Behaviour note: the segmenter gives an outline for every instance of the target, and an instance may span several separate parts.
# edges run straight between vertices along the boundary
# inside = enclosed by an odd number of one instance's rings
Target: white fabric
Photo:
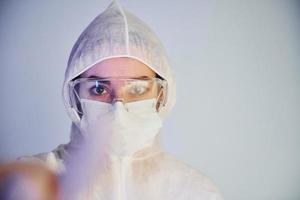
[[[61,145],[52,152],[37,155],[37,157],[47,162],[47,157],[55,155],[57,164],[50,163],[48,164],[57,166],[55,172],[59,174],[64,174],[65,170],[69,169],[68,165],[70,160],[77,164],[76,166],[81,166],[81,169],[76,169],[75,172],[71,173],[67,181],[71,190],[67,200],[155,200],[222,200],[222,197],[211,179],[194,169],[190,166],[178,160],[174,157],[164,152],[160,145],[159,136],[157,134],[152,144],[132,156],[122,158],[111,156],[101,160],[101,166],[97,167],[92,167],[86,163],[92,163],[89,156],[82,159],[81,156],[71,159],[75,154],[69,153],[76,151],[78,147],[71,145]],[[96,169],[102,169],[95,173],[91,173]],[[75,161],[80,160],[82,163]],[[78,127],[74,126],[75,130]],[[84,176],[83,178],[78,176]]]
[[[153,138],[138,151],[131,155],[124,157],[119,157],[101,154],[101,141],[92,141],[93,147],[99,147],[99,152],[94,152],[95,148],[87,148],[92,150],[91,154],[75,154],[85,146],[84,137],[80,129],[80,119],[77,113],[72,109],[70,104],[68,82],[97,63],[109,58],[118,57],[129,57],[139,60],[151,68],[168,81],[168,89],[166,105],[159,114],[163,118],[171,109],[175,103],[175,89],[174,78],[169,66],[167,57],[163,47],[159,40],[144,22],[113,1],[105,11],[95,18],[80,36],[73,48],[70,56],[63,86],[63,98],[67,111],[73,122],[71,128],[71,140],[69,144],[61,145],[52,152],[40,154],[36,156],[50,165],[59,174],[69,174],[66,182],[73,191],[68,194],[74,196],[69,199],[92,200],[222,200],[220,194],[215,186],[209,178],[203,175],[196,170],[164,152],[160,143],[160,133],[153,133]],[[72,164],[78,168],[72,172]]]
[[[152,30],[141,20],[129,12],[116,2],[115,1],[110,4],[106,10],[95,18],[82,33],[75,44],[71,52],[69,59],[62,91],[64,103],[68,113],[74,123],[78,124],[80,120],[76,112],[70,106],[70,102],[68,82],[97,63],[109,58],[118,57],[125,57],[134,58],[147,65],[158,74],[167,80],[168,84],[167,101],[166,106],[162,108],[160,115],[164,117],[171,110],[174,105],[176,100],[175,95],[175,85],[174,76],[170,68],[166,52],[161,42]]]
[[[85,99],[81,99],[83,115],[81,122],[81,126],[80,130],[85,137],[90,137],[95,140],[102,141],[103,148],[101,149],[111,154],[118,156],[129,156],[141,149],[157,135],[162,125],[162,120],[156,111],[155,104],[157,99],[150,99],[133,102],[129,102],[125,105],[121,102],[117,102],[113,104],[91,100]]]

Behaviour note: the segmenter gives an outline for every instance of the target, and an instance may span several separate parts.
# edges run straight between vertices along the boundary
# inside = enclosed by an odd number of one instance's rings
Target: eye
[[[145,92],[146,90],[146,88],[142,86],[136,86],[132,88],[131,91],[132,94],[141,94]]]
[[[90,89],[92,94],[95,95],[103,95],[107,93],[105,86],[97,81],[95,86]]]
[[[148,92],[149,87],[148,89],[148,83],[146,82],[138,82],[134,83],[131,83],[129,93],[135,95],[141,95],[145,93],[147,90]]]

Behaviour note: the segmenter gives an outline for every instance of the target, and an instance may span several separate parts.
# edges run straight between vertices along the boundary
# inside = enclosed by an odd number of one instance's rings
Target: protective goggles
[[[82,111],[80,103],[80,99],[85,99],[108,103],[112,104],[117,101],[122,101],[126,107],[126,103],[151,99],[155,99],[155,107],[158,112],[165,105],[167,93],[167,81],[159,78],[139,78],[117,77],[113,77],[111,78],[79,78],[69,82],[71,100],[74,107],[78,113],[82,114]]]

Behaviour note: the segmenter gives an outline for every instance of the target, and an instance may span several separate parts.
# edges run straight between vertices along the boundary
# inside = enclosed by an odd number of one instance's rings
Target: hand
[[[4,164],[0,165],[0,199],[3,200],[58,200],[59,193],[58,184],[58,180],[56,176],[44,165],[40,163],[23,161],[18,161],[12,163]]]

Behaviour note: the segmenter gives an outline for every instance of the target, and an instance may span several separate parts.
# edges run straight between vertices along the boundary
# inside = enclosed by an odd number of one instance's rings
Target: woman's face
[[[113,58],[105,60],[95,65],[86,71],[80,76],[83,77],[99,77],[103,78],[110,77],[118,77],[122,76],[134,78],[153,77],[156,75],[154,71],[149,68],[149,67],[135,59],[123,57],[119,57],[121,58]]]

